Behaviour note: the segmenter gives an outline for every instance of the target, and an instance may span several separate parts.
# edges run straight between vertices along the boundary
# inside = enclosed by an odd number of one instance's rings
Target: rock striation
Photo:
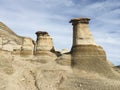
[[[80,70],[84,70],[88,72],[94,72],[102,74],[106,74],[106,76],[107,76],[111,75],[108,73],[112,73],[112,72],[108,66],[107,66],[108,64],[105,51],[104,51],[102,47],[97,45],[98,44],[95,44],[93,37],[89,30],[88,24],[89,24],[90,19],[86,18],[76,18],[78,19],[74,18],[76,19],[71,19],[70,23],[72,23],[73,27],[73,45],[71,51],[72,59],[72,63],[71,63],[73,68],[76,70],[76,69]]]
[[[37,38],[35,48],[35,55],[39,58],[38,61],[42,63],[47,63],[55,60],[57,57],[55,53],[55,52],[52,39],[48,33],[44,31],[38,31],[35,33],[37,36]],[[51,60],[48,60],[49,59]]]
[[[106,53],[105,52],[102,47],[96,44],[90,31],[88,26],[90,19],[86,18],[74,18],[76,19],[71,19],[70,23],[72,23],[73,27],[73,44],[71,48],[71,51],[64,49],[60,51],[55,50],[54,47],[52,39],[48,33],[44,31],[37,31],[36,33],[37,37],[36,41],[32,40],[31,38],[27,37],[20,36],[16,34],[10,29],[7,26],[0,22],[0,90],[119,90],[120,88],[120,74],[118,68],[114,68],[114,66],[107,61]]]
[[[36,46],[36,54],[39,54],[41,50],[42,51],[52,51],[54,48],[52,39],[47,32],[39,31],[37,32],[36,33],[37,37]]]
[[[15,55],[34,55],[47,54],[52,55],[51,51],[52,52],[54,52],[54,48],[52,39],[47,32],[40,31],[36,32],[37,38],[36,42],[30,38],[29,37],[25,37],[19,36],[16,34],[14,32],[1,22],[0,23],[0,49],[3,50],[10,51]]]
[[[94,41],[93,37],[90,31],[89,30],[88,24],[89,24],[90,19],[88,18],[74,18],[76,19],[71,19],[70,23],[72,23],[73,27],[73,46],[80,45],[90,45],[88,44],[96,45]]]
[[[23,37],[20,36],[16,34],[9,28],[4,24],[1,22],[0,23],[0,49],[2,50],[9,51],[13,53],[15,50],[15,53],[19,53],[20,55],[20,51],[22,46]]]
[[[23,38],[23,42],[21,52],[22,55],[33,55],[34,53],[34,42],[33,44],[34,41],[30,38]]]

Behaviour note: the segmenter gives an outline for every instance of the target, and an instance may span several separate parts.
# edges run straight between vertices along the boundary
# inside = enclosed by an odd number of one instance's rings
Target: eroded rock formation
[[[70,23],[72,23],[73,27],[73,46],[80,45],[91,45],[89,44],[95,45],[95,43],[92,35],[90,31],[89,30],[88,24],[89,24],[90,19],[86,18],[74,18],[76,19],[71,19]]]
[[[23,37],[19,36],[16,34],[14,32],[1,22],[0,23],[0,48],[1,46],[2,50],[13,51],[15,49],[20,49],[22,44]]]
[[[85,18],[78,18],[76,19],[71,19],[70,23],[72,23],[73,27],[73,45],[71,50],[72,58],[72,66],[75,68],[80,70],[81,68],[81,70],[92,71],[99,72],[104,73],[102,72],[106,73],[105,69],[106,70],[109,68],[106,68],[106,64],[107,64],[106,56],[105,52],[102,47],[95,44],[93,37],[89,30],[88,23],[89,25],[89,20],[91,19]],[[98,63],[99,65],[101,62],[101,66],[96,66],[98,67],[94,68]],[[106,63],[105,65],[102,64],[103,62]],[[90,66],[93,65],[94,67],[92,67]],[[84,65],[85,67],[82,66]]]
[[[113,65],[110,64],[107,60],[105,52],[101,46],[99,46],[95,43],[91,33],[90,33],[88,25],[90,19],[86,18],[79,18],[75,19],[71,19],[70,23],[71,22],[73,26],[73,45],[70,52],[64,49],[65,50],[59,51],[55,51],[52,39],[48,33],[46,32],[40,31],[36,32],[37,38],[36,42],[30,38],[26,37],[22,37],[17,35],[5,25],[4,24],[0,22],[0,90],[119,90],[120,88],[120,74],[113,69]]]
[[[34,41],[30,38],[23,38],[23,41],[21,53],[23,55],[33,55],[34,53],[34,42],[33,44]]]
[[[42,51],[52,51],[54,48],[52,39],[47,32],[39,31],[37,32],[36,33],[37,37],[36,46],[36,54],[38,54]]]

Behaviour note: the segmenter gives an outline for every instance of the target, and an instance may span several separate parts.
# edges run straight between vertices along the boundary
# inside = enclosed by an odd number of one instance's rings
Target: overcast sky
[[[60,50],[66,48],[71,49],[72,43],[72,26],[69,22],[71,18],[86,17],[90,18],[91,20],[89,26],[92,33],[97,44],[102,46],[106,52],[108,60],[109,60],[116,65],[120,65],[120,0],[0,0],[0,21],[7,25],[9,27],[15,32],[19,35],[23,36],[27,36],[32,38],[35,40],[37,35],[33,34],[37,31],[46,31],[50,34],[53,39],[54,44],[55,48],[59,49]]]

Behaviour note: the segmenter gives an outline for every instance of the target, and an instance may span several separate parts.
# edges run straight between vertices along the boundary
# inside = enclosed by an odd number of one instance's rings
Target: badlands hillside
[[[73,44],[71,48],[71,51],[67,52],[65,52],[55,51],[54,46],[52,39],[48,33],[43,31],[38,31],[34,34],[36,34],[36,41],[35,41],[28,37],[19,36],[0,21],[0,90],[120,90],[120,72],[118,68],[115,69],[113,65],[107,60],[105,52],[102,47],[96,44],[90,31],[88,26],[90,19],[86,18],[74,18],[76,19],[71,19],[70,23],[72,23],[73,27]]]

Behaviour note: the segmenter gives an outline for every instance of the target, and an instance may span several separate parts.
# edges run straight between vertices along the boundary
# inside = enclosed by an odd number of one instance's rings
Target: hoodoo
[[[40,54],[41,51],[51,51],[53,48],[53,44],[52,39],[47,32],[39,31],[37,32],[36,33],[37,37],[36,46],[36,54]]]
[[[76,18],[78,19],[74,18],[76,19],[71,19],[70,23],[72,23],[73,27],[73,45],[71,51],[72,59],[72,63],[71,63],[73,67],[74,68],[79,70],[83,70],[91,72],[104,73],[106,73],[106,71],[111,71],[106,69],[110,69],[106,67],[107,63],[106,56],[105,52],[101,46],[96,45],[92,36],[92,35],[89,30],[88,26],[90,19],[86,18]]]
[[[88,26],[90,19],[86,18],[74,18],[76,19],[71,19],[70,23],[72,23],[73,27],[73,46],[80,45],[91,45],[89,44],[95,45],[95,43],[92,36],[91,32],[89,30]]]
[[[108,63],[105,52],[102,47],[97,45],[94,41],[93,37],[90,31],[88,26],[90,19],[86,18],[79,18],[75,19],[71,19],[70,23],[72,23],[73,27],[73,43],[72,48],[70,52],[64,50],[64,52],[59,51],[55,51],[52,39],[48,33],[44,31],[40,31],[36,32],[37,37],[36,41],[32,40],[31,38],[27,37],[20,36],[16,34],[2,23],[0,23],[0,90],[120,90],[120,76],[119,72],[115,72],[116,68],[114,69],[112,64]]]

